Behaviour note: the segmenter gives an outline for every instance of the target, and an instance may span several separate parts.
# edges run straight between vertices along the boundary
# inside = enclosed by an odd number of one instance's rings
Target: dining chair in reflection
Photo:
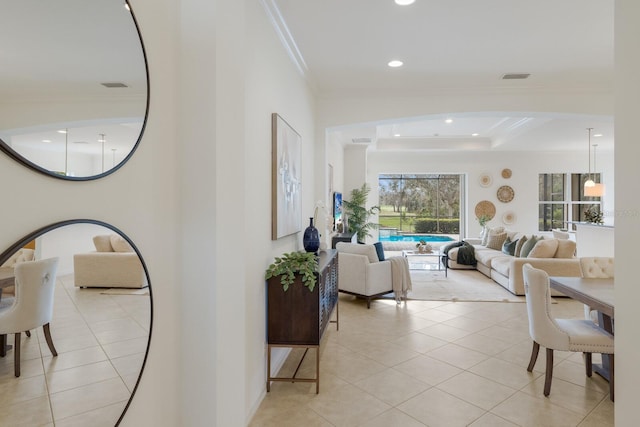
[[[610,354],[610,399],[614,401],[614,336],[600,328],[590,320],[582,319],[558,319],[550,316],[551,298],[548,274],[542,270],[534,268],[528,263],[523,266],[525,294],[529,324],[529,332],[533,342],[533,347],[530,362],[526,370],[532,372],[536,362],[540,345],[546,347],[546,369],[544,389],[544,395],[549,397],[553,371],[553,350],[579,352],[584,354],[586,373],[588,377],[592,377],[592,353]]]
[[[12,305],[0,308],[0,335],[15,334],[14,355],[14,372],[16,377],[20,377],[20,349],[21,333],[42,326],[47,344],[53,356],[57,356],[57,352],[53,344],[49,325],[52,319],[54,295],[58,258],[51,258],[42,260],[26,262],[15,265],[15,297]]]

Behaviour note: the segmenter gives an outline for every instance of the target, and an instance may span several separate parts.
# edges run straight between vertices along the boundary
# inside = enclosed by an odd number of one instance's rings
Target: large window
[[[381,209],[379,216],[380,229],[392,229],[398,232],[444,234],[460,234],[460,226],[461,176],[436,174],[420,175],[398,174],[400,175],[379,175],[379,205]]]
[[[539,231],[548,231],[555,228],[568,228],[569,222],[581,222],[586,220],[585,213],[587,209],[591,208],[599,212],[601,208],[601,197],[585,197],[583,191],[584,183],[588,178],[590,174],[572,174],[550,173],[548,174],[539,174]],[[591,174],[591,178],[597,183],[600,183],[600,174]]]

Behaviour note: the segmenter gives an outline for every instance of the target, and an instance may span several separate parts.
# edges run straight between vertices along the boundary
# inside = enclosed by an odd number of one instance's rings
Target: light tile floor
[[[150,296],[128,295],[102,295],[103,289],[80,289],[73,286],[73,275],[58,277],[55,294],[53,320],[51,324],[51,335],[59,356],[52,358],[41,328],[29,338],[22,334],[21,377],[14,377],[13,350],[9,350],[6,357],[0,359],[0,426],[45,426],[68,427],[76,426],[113,427],[127,404],[139,375],[147,345],[150,320]],[[13,335],[7,341],[13,343]]]
[[[331,323],[322,341],[320,365],[320,393],[315,395],[315,384],[282,382],[273,383],[249,426],[365,426],[369,427],[458,426],[606,427],[614,425],[614,405],[608,397],[608,383],[596,374],[586,378],[581,353],[555,352],[555,367],[550,397],[543,397],[545,354],[541,351],[533,373],[526,372],[532,345],[529,334],[525,303],[482,302],[409,301],[398,306],[391,300],[376,300],[368,311],[365,303],[351,296],[340,295],[340,331]],[[551,311],[555,317],[583,317],[583,305],[567,298],[556,298]],[[289,377],[295,369],[303,350],[293,350],[279,373]],[[300,369],[299,376],[313,377],[315,373],[315,352],[310,350]],[[600,360],[598,355],[594,355],[594,363]]]

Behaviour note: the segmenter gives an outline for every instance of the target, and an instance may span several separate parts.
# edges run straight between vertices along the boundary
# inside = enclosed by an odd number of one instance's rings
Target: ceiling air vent
[[[125,84],[120,82],[108,82],[104,83],[100,83],[104,86],[108,88],[124,88],[129,87]]]
[[[502,76],[502,79],[506,80],[513,79],[526,79],[531,75],[528,73],[507,73]]]
[[[368,144],[372,142],[372,138],[366,137],[360,137],[358,138],[352,138],[352,142],[354,143],[361,144]]]

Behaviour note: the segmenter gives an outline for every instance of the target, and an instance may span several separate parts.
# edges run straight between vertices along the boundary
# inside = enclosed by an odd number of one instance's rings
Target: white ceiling
[[[281,18],[280,27],[296,53],[300,67],[316,91],[323,96],[370,94],[418,94],[450,90],[575,90],[588,89],[611,93],[613,80],[613,0],[539,0],[526,2],[510,0],[418,0],[411,6],[398,6],[391,0],[264,0]],[[377,143],[378,149],[401,146],[407,149],[455,149],[468,148],[504,150],[580,150],[587,145],[587,127],[603,137],[591,139],[602,149],[613,149],[613,117],[495,112],[491,113],[456,115],[452,124],[443,123],[446,116],[407,118],[401,121],[343,127],[336,132],[345,140],[366,137]],[[502,80],[504,73],[531,73],[527,80]],[[392,69],[385,64],[392,59],[402,59],[404,67]]]

